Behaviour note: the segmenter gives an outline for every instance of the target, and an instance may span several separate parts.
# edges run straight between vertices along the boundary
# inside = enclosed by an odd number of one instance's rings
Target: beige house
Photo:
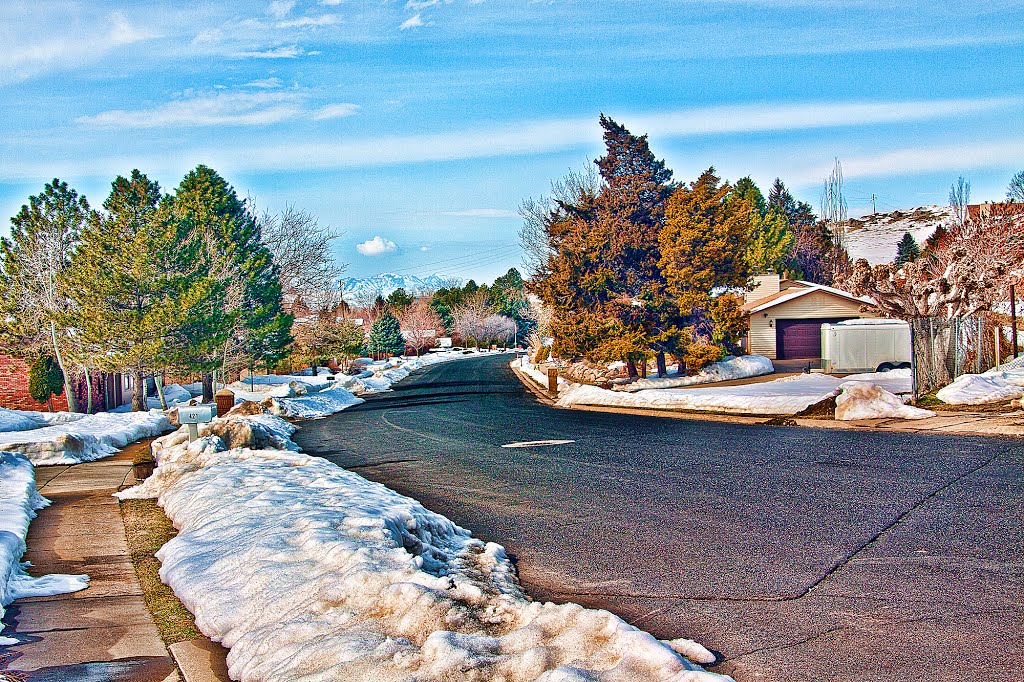
[[[821,325],[851,319],[880,317],[865,308],[871,304],[871,299],[830,287],[803,281],[785,279],[772,274],[755,277],[755,288],[746,294],[743,309],[749,316],[749,329],[744,348],[751,354],[762,355],[774,360],[799,359],[819,359],[821,355]]]

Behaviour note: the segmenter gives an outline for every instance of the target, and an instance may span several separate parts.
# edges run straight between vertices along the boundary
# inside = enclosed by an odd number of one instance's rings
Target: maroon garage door
[[[776,320],[776,339],[777,343],[776,354],[778,359],[790,359],[821,358],[821,325],[825,323],[835,323],[849,318],[821,318],[817,319]]]

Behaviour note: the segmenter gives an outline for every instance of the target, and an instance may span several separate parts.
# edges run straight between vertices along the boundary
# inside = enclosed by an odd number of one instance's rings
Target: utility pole
[[[1010,287],[1011,309],[1011,322],[1013,354],[1014,359],[1018,358],[1017,326],[1017,321],[1015,292],[1015,288],[1012,284]]]
[[[876,210],[876,196],[873,192],[871,196],[872,210],[872,215],[876,215],[877,211]]]

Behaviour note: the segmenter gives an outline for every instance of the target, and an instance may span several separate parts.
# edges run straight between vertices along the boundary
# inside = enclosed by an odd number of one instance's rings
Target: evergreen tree
[[[64,375],[55,359],[47,354],[40,354],[30,367],[28,387],[29,395],[38,402],[46,403],[49,411],[53,412],[52,396],[61,394],[65,390],[64,383]]]
[[[60,322],[60,316],[68,310],[69,298],[61,283],[71,266],[71,260],[82,230],[90,214],[88,201],[64,182],[55,179],[44,186],[43,192],[31,198],[11,220],[10,239],[0,238],[0,337],[6,351],[16,354],[36,352],[43,345],[49,346],[62,372],[70,411],[78,411],[71,385],[71,370],[68,352],[72,350],[67,329]]]
[[[732,195],[738,200],[747,201],[758,214],[762,216],[767,212],[768,207],[764,196],[756,184],[749,175],[737,181],[733,186],[733,190]]]
[[[223,291],[198,258],[194,232],[182,221],[173,219],[157,184],[135,169],[130,178],[116,177],[102,214],[94,214],[81,235],[81,244],[74,255],[65,284],[74,304],[67,318],[82,343],[91,350],[97,367],[106,371],[131,372],[135,381],[134,410],[146,410],[144,375],[167,365],[169,357],[214,335],[219,326]]]
[[[753,274],[776,273],[785,273],[792,258],[794,239],[785,217],[778,211],[773,209],[762,215],[755,210],[751,211],[751,230],[749,244],[747,250],[747,259]]]
[[[376,319],[371,326],[369,339],[367,343],[367,349],[372,354],[401,355],[405,349],[405,342],[402,336],[399,321],[390,311],[386,311],[383,315]]]
[[[413,302],[413,297],[406,292],[404,288],[398,288],[391,293],[385,301],[388,307],[396,316],[400,316]]]
[[[226,372],[229,361],[241,366],[282,358],[290,341],[291,317],[284,312],[281,285],[271,253],[263,242],[258,222],[230,185],[214,169],[201,165],[185,176],[169,202],[173,217],[183,230],[188,230],[199,238],[203,247],[198,255],[226,292],[224,303],[224,325],[201,347],[196,347],[187,364],[209,371],[219,367]],[[204,376],[204,399],[208,390],[212,393],[212,382]]]
[[[660,266],[666,280],[666,293],[678,311],[677,323],[665,331],[665,340],[689,367],[697,369],[720,358],[723,350],[730,350],[743,316],[735,297],[721,292],[725,289],[746,286],[750,269],[745,256],[751,229],[751,214],[756,213],[748,202],[729,202],[731,187],[720,180],[712,167],[687,187],[681,188],[670,199],[666,212],[666,224],[659,236],[661,248]]]
[[[897,254],[894,262],[897,267],[901,266],[906,263],[916,260],[920,255],[920,248],[913,236],[909,232],[905,232],[904,236],[897,245]]]

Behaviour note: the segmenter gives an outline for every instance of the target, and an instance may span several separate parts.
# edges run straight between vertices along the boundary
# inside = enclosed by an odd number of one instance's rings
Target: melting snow
[[[98,459],[112,454],[129,443],[147,437],[158,435],[171,427],[169,420],[162,412],[154,410],[149,412],[121,413],[102,412],[90,415],[75,415],[77,419],[61,423],[57,421],[50,425],[24,431],[0,432],[0,451],[24,453],[34,465],[73,464]]]
[[[612,390],[630,392],[636,392],[642,390],[680,387],[720,382],[759,376],[774,373],[774,366],[769,358],[757,355],[748,355],[727,358],[709,365],[697,374],[690,376],[671,376],[640,379],[631,383],[614,386]]]
[[[878,386],[868,382],[846,382],[836,399],[835,419],[844,421],[864,419],[889,418],[910,419],[922,419],[936,416],[935,412],[914,407],[903,403],[902,399]]]

